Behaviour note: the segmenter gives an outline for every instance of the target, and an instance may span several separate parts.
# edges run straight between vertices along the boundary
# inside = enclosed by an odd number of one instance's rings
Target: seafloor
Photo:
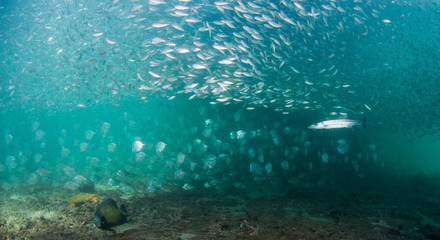
[[[188,191],[178,188],[170,188],[167,192],[145,193],[137,193],[123,197],[118,190],[108,191],[94,190],[100,201],[108,197],[114,198],[118,204],[124,204],[127,210],[128,222],[109,230],[102,230],[91,225],[97,205],[89,201],[77,207],[65,207],[65,202],[71,197],[82,193],[69,191],[65,189],[55,189],[42,185],[17,188],[13,191],[0,191],[0,239],[196,239],[440,239],[440,229],[438,223],[440,212],[439,198],[435,187],[423,186],[430,183],[422,178],[418,180],[387,182],[380,184],[345,187],[282,187],[258,186],[252,189],[244,189],[227,191],[203,189]]]

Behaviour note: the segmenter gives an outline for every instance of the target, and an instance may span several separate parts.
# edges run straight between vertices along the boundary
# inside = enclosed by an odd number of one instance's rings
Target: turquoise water
[[[309,187],[353,186],[376,182],[384,177],[394,182],[403,177],[438,175],[439,85],[439,1],[198,1],[78,1],[5,1],[0,4],[0,137],[0,190],[6,192],[28,186],[42,185],[79,192],[91,183],[98,191],[115,190],[122,196],[178,191],[239,191],[243,189],[271,189],[275,192],[294,186]],[[309,129],[310,124],[337,119],[366,120],[366,125],[334,129]]]
[[[330,165],[336,166],[351,165],[348,158],[361,151],[366,142],[355,135],[363,129],[338,129],[325,134],[305,131],[307,118],[299,119],[280,114],[269,114],[271,110],[257,109],[251,112],[242,109],[238,106],[213,106],[202,100],[194,100],[190,104],[171,102],[167,100],[152,100],[152,103],[121,102],[119,106],[109,105],[36,117],[22,113],[10,117],[22,119],[22,123],[10,122],[3,123],[7,130],[2,150],[6,159],[2,173],[5,188],[27,184],[40,184],[47,183],[76,190],[86,178],[98,184],[110,186],[120,186],[123,195],[125,185],[138,192],[149,191],[159,191],[169,184],[202,188],[216,188],[221,189],[244,188],[259,184],[282,180],[284,184],[295,180],[295,175],[317,172],[323,172],[330,174],[328,161],[322,162],[320,155],[325,152],[330,156]],[[351,152],[339,153],[337,141],[345,137],[351,146]],[[329,181],[328,176],[322,175],[321,184]],[[136,140],[142,143],[139,149],[134,149]],[[163,150],[157,148],[162,143],[166,144]]]
[[[376,169],[364,169],[359,165],[375,165],[379,168],[395,164],[380,157],[387,145],[375,146],[382,140],[374,134],[435,135],[438,126],[435,120],[438,113],[437,69],[438,33],[436,2],[284,2],[272,5],[268,2],[139,2],[117,1],[105,3],[91,2],[33,2],[22,1],[2,4],[2,65],[1,76],[2,107],[1,176],[6,187],[29,183],[36,184],[47,181],[62,185],[72,180],[61,168],[68,166],[84,178],[104,183],[117,177],[118,170],[128,171],[125,180],[140,178],[154,179],[179,185],[196,181],[218,181],[222,187],[251,183],[253,177],[265,182],[272,178],[283,178],[292,172],[306,174],[322,167],[329,173],[328,165],[344,163],[361,176],[372,174]],[[359,120],[364,117],[368,120],[368,129],[310,131],[307,126],[322,120],[348,118]],[[351,150],[341,154],[336,151],[337,140],[348,138]],[[216,159],[215,167],[205,169],[203,161],[209,156]],[[132,152],[132,146],[138,139],[144,146],[141,150]],[[154,152],[159,142],[166,144],[163,152]],[[235,139],[236,131],[242,131],[242,139]],[[102,132],[103,124],[110,126],[107,133]],[[117,147],[109,153],[109,143]],[[320,161],[323,153],[330,160]],[[176,163],[178,153],[183,163]],[[35,173],[39,169],[47,173]]]

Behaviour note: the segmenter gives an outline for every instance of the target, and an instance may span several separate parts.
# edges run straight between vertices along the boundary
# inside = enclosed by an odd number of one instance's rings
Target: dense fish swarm
[[[208,104],[203,100],[195,100],[191,103],[176,105],[164,98],[162,103],[137,103],[121,101],[121,106],[94,107],[66,113],[40,117],[37,122],[33,116],[20,116],[24,124],[8,126],[7,133],[11,142],[0,144],[4,164],[0,162],[0,176],[6,180],[0,186],[7,191],[22,184],[36,185],[44,183],[72,190],[93,189],[93,184],[99,188],[119,189],[123,193],[168,191],[174,188],[181,188],[185,190],[202,189],[240,189],[262,184],[302,184],[335,185],[347,176],[363,178],[374,176],[375,171],[387,171],[393,167],[381,157],[381,148],[364,136],[365,129],[360,128],[334,130],[330,135],[307,129],[291,115],[269,114],[272,110],[261,108],[250,111],[234,105],[222,107]],[[178,97],[179,102],[185,100]],[[346,172],[339,176],[340,171]]]
[[[338,182],[335,172],[343,170],[356,177],[369,177],[370,170],[393,168],[380,160],[381,149],[367,138],[360,140],[360,135],[342,132],[322,136],[310,130],[298,118],[318,114],[320,120],[346,118],[358,119],[366,118],[371,129],[407,132],[416,130],[423,134],[437,132],[440,113],[438,84],[439,68],[439,7],[436,1],[277,1],[168,1],[160,0],[138,1],[79,1],[36,1],[29,6],[22,2],[1,6],[0,37],[0,106],[2,138],[0,144],[0,175],[7,180],[0,186],[7,190],[22,182],[32,185],[56,179],[53,183],[75,191],[88,181],[112,187],[117,186],[124,194],[139,191],[156,192],[176,185],[186,190],[197,188],[244,188],[255,183],[270,182],[300,183],[308,181],[321,185]],[[137,186],[134,176],[145,178],[145,186]]]
[[[40,1],[26,7],[24,3],[3,6],[0,35],[1,47],[1,111],[5,113],[13,109],[62,111],[107,102],[117,104],[122,97],[134,97],[145,102],[153,95],[160,95],[171,100],[180,94],[185,94],[187,99],[206,98],[213,104],[239,103],[245,108],[268,107],[287,114],[298,109],[318,110],[329,116],[341,117],[368,114],[378,125],[395,126],[397,121],[428,126],[437,125],[431,120],[431,114],[439,115],[438,92],[435,83],[438,75],[439,41],[439,7],[437,1],[284,1],[275,2],[262,0],[248,1],[113,1]],[[391,116],[394,124],[387,124]]]

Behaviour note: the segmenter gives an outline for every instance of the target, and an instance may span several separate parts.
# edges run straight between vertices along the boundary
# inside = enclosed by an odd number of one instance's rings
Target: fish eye
[[[93,223],[94,227],[98,227],[102,225],[100,224],[103,224],[99,218],[95,217],[94,218],[93,220],[95,221]]]

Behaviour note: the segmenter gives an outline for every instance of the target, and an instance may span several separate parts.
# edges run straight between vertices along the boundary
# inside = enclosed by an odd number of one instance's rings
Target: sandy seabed
[[[108,197],[114,198],[119,205],[123,204],[127,211],[128,223],[114,227],[110,230],[102,230],[93,226],[93,216],[97,207],[97,203],[87,202],[75,207],[66,207],[65,203],[71,197],[82,193],[42,186],[27,186],[7,191],[0,191],[0,239],[170,239],[174,240],[195,239],[440,239],[440,227],[436,223],[440,215],[439,200],[413,189],[390,187],[356,189],[356,188],[293,187],[285,189],[245,189],[225,191],[203,189],[187,191],[177,188],[165,192],[147,193],[137,193],[121,197],[120,191],[94,191],[100,202]]]

